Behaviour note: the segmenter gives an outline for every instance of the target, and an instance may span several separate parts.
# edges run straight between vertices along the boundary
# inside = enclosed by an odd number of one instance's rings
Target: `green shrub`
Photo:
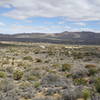
[[[98,71],[98,70],[94,68],[90,68],[89,71],[89,75],[95,75]]]
[[[79,79],[75,79],[74,82],[76,85],[86,85],[87,83],[87,81],[83,78],[77,78]]]
[[[65,77],[70,78],[68,77],[72,77],[72,73],[65,73]]]
[[[6,73],[2,71],[0,71],[0,78],[5,78],[6,77]]]
[[[62,71],[69,71],[71,69],[71,65],[69,64],[62,64]]]
[[[22,78],[23,74],[23,72],[19,70],[16,70],[13,74],[13,78],[16,80],[20,80]]]
[[[98,93],[100,93],[100,78],[97,78],[95,81],[95,88]]]
[[[88,100],[90,97],[90,90],[86,89],[85,89],[81,92],[83,92],[83,96],[84,100]]]
[[[32,61],[34,59],[30,56],[26,56],[22,58],[24,59],[22,60],[27,60]]]
[[[40,82],[38,81],[37,80],[34,84],[34,87],[37,88],[40,86]]]

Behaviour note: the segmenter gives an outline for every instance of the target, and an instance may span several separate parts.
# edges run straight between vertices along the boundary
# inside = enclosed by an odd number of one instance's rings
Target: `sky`
[[[21,33],[30,33],[34,32],[45,33],[58,33],[65,31],[87,31],[100,32],[100,0],[0,0],[0,33],[8,34]]]

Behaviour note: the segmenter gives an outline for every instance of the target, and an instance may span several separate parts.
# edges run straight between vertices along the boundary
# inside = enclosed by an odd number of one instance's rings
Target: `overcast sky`
[[[100,0],[0,0],[0,33],[8,33],[10,34],[14,33],[29,32],[39,32],[52,33],[66,31],[91,31],[100,32]]]

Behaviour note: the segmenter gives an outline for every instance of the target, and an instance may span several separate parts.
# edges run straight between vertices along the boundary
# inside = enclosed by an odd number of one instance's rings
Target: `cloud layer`
[[[0,5],[1,7],[10,8],[14,8],[10,11],[2,14],[4,16],[8,16],[12,18],[19,19],[25,19],[36,16],[37,18],[37,16],[44,17],[56,17],[60,16],[65,17],[68,19],[73,20],[100,20],[100,0],[0,0]]]

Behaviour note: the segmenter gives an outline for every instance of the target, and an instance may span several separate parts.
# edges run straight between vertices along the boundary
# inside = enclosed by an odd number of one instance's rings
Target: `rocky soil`
[[[0,100],[100,100],[100,46],[74,46],[50,44],[36,43],[28,44],[30,43],[22,44],[17,43],[13,44],[4,44],[0,45]]]

